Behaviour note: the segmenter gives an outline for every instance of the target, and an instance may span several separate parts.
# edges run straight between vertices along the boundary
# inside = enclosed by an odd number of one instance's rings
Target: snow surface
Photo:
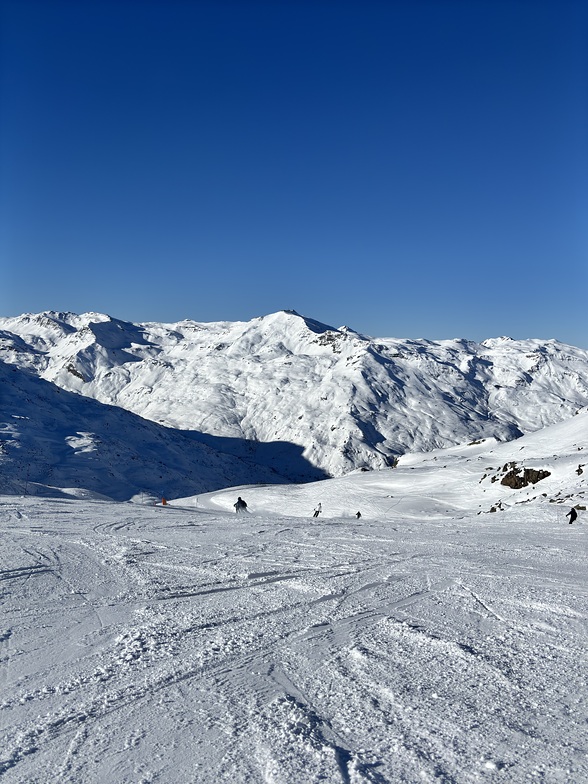
[[[571,417],[588,402],[588,352],[552,340],[495,338],[478,343],[462,339],[440,341],[366,337],[346,327],[334,328],[289,310],[242,322],[203,323],[187,320],[172,324],[133,324],[101,314],[43,313],[0,319],[0,358],[62,388],[126,410],[170,428],[191,432],[211,449],[268,466],[293,482],[313,478],[311,468],[336,477],[359,468],[385,468],[405,452],[432,450],[490,437],[505,441]],[[291,461],[291,450],[266,452],[262,444],[288,444],[300,451],[301,460]]]
[[[179,500],[165,506],[7,495],[0,497],[0,589],[1,593],[0,662],[2,740],[0,774],[3,784],[241,783],[306,784],[528,782],[574,784],[588,781],[586,511],[570,526],[565,515],[572,505],[585,506],[588,444],[588,411],[505,445],[493,441],[403,457],[398,468],[301,485],[239,487]],[[551,471],[546,479],[517,491],[501,484],[505,463]],[[238,494],[246,499],[250,512],[236,516],[231,509]],[[325,516],[310,517],[319,500]]]

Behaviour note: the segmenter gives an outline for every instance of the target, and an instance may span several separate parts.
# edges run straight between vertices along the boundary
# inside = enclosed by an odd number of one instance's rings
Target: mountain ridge
[[[275,441],[297,445],[308,463],[328,475],[339,476],[359,468],[374,469],[392,466],[402,454],[452,446],[485,437],[505,441],[569,418],[588,402],[588,352],[553,340],[493,338],[478,343],[464,339],[443,340],[371,338],[346,327],[336,328],[289,310],[258,317],[246,322],[200,322],[187,319],[169,324],[154,322],[129,323],[100,313],[77,314],[54,311],[0,319],[0,358],[62,388],[125,409],[169,428],[199,433],[204,442],[217,438],[267,444]]]

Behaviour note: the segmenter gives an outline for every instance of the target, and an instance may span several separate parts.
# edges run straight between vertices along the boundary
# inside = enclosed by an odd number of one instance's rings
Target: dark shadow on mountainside
[[[84,490],[113,500],[124,501],[143,494],[172,499],[244,484],[281,484],[326,478],[325,473],[311,465],[303,456],[301,446],[284,442],[261,444],[233,438],[223,438],[165,427],[127,411],[63,389],[17,367],[0,361],[0,494],[37,494],[61,496],[64,488],[74,492]]]

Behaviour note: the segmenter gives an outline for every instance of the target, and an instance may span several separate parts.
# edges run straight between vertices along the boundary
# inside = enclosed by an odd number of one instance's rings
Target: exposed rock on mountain
[[[508,471],[501,481],[501,484],[509,487],[513,489],[521,489],[531,484],[535,484],[551,475],[550,471],[546,470],[540,470],[525,468],[520,468],[516,466]]]

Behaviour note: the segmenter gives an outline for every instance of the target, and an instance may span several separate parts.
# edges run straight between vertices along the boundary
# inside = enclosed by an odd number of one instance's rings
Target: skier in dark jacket
[[[566,514],[566,518],[568,516],[570,517],[569,524],[572,524],[577,518],[577,514],[576,509],[572,507],[570,511]]]
[[[245,512],[247,508],[247,505],[245,501],[240,497],[238,497],[238,499],[234,506],[236,513],[238,513]]]

